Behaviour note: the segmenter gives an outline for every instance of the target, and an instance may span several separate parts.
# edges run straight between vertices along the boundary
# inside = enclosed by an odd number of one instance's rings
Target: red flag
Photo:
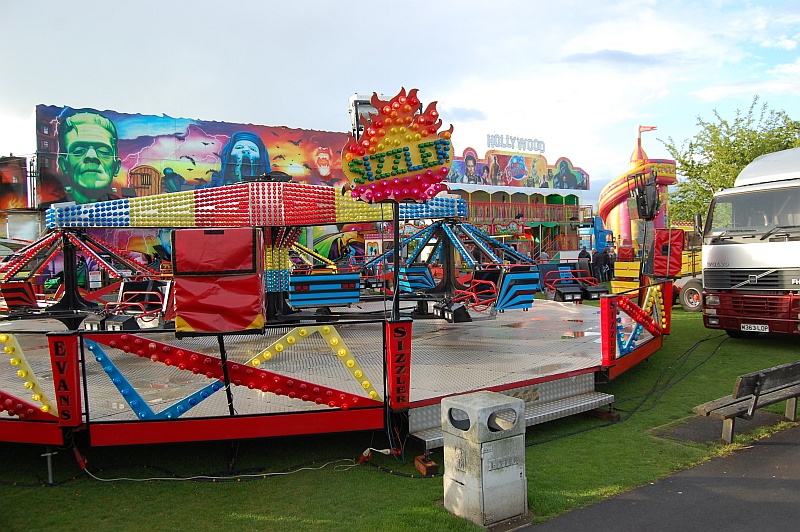
[[[658,128],[655,126],[645,126],[639,125],[638,128],[639,133],[656,130]]]

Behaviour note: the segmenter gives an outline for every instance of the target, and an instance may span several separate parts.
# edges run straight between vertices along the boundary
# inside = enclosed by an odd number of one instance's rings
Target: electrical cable
[[[195,481],[218,482],[239,482],[249,480],[265,479],[271,477],[288,475],[304,471],[317,471],[334,464],[341,463],[334,468],[335,471],[341,471],[349,469],[357,465],[356,461],[347,457],[326,462],[316,467],[312,467],[304,465],[277,472],[269,472],[242,473],[227,475],[198,475],[187,477],[180,477],[176,476],[162,477],[134,478],[127,477],[107,478],[102,478],[97,476],[87,469],[85,473],[93,479],[102,482],[120,482],[124,481],[133,482],[164,481]]]
[[[630,401],[635,399],[642,398],[640,402],[629,411],[619,410],[628,413],[618,421],[612,421],[579,429],[544,439],[526,443],[525,447],[538,445],[597,429],[612,426],[628,420],[657,392],[661,391],[652,405],[641,411],[646,411],[652,409],[663,395],[692,372],[706,363],[713,355],[717,353],[722,345],[727,339],[724,334],[711,337],[709,335],[694,344],[675,358],[672,363],[664,369],[648,392],[642,395],[622,399],[614,404]],[[701,344],[707,341],[718,339],[722,337],[722,339],[707,357],[686,372],[675,381],[671,381],[678,370],[676,369],[663,387],[659,388],[659,384],[673,364],[690,355]],[[685,360],[680,364],[678,369],[684,365]]]
[[[443,474],[425,475],[420,474],[406,473],[398,471],[375,464],[371,462],[365,462],[364,465],[368,465],[374,468],[379,471],[396,476],[407,478],[421,479],[425,479],[440,478],[444,476]]]

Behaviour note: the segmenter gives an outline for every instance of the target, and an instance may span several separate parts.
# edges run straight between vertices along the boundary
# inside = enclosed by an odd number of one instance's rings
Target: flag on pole
[[[639,125],[638,128],[639,133],[651,131],[655,130],[658,128],[655,126],[645,126]]]

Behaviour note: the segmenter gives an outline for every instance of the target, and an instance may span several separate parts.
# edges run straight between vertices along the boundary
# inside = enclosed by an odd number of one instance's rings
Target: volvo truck
[[[759,156],[743,169],[736,179],[733,187],[716,193],[711,202],[703,232],[702,260],[703,270],[703,323],[709,329],[722,329],[735,338],[765,333],[800,334],[800,147]]]

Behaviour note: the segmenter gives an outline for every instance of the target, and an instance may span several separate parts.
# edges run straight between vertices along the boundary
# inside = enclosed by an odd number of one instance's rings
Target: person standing
[[[591,262],[593,275],[600,283],[601,277],[599,267],[599,253],[596,248],[593,248],[591,252]]]
[[[609,274],[608,275],[608,280],[613,280],[615,277],[615,264],[617,256],[614,247],[607,247],[606,250],[608,254],[607,258],[608,270]]]
[[[600,282],[607,282],[607,247],[602,253],[598,253],[597,258],[597,267],[599,275],[597,280]]]
[[[544,249],[542,249],[539,256],[540,261],[544,262],[548,262],[550,259],[549,253]]]
[[[584,245],[578,255],[578,258],[585,259],[589,259],[591,262],[591,256],[589,252],[587,250],[585,246]]]

